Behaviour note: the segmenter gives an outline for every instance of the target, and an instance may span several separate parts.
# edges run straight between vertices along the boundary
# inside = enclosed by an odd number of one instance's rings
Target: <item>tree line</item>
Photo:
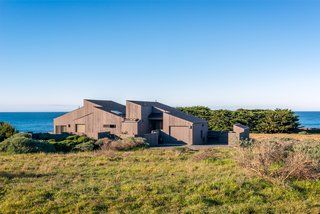
[[[202,106],[195,106],[193,107],[178,107],[178,109],[184,112],[204,119],[208,121],[208,125],[210,130],[223,131],[231,131],[234,124],[239,123],[250,127],[250,132],[261,133],[290,133],[297,132],[300,125],[298,116],[291,110],[287,109],[265,110],[255,110],[239,109],[235,111],[225,110],[211,110],[210,108]]]

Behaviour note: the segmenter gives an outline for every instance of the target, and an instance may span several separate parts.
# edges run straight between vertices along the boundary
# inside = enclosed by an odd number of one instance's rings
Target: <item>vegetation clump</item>
[[[48,142],[46,141],[37,140],[33,139],[32,138],[30,134],[22,133],[18,133],[16,134],[15,134],[9,138],[0,143],[0,151],[3,152],[14,154],[29,153],[44,152],[48,153],[49,152],[54,152],[56,151],[54,146]]]
[[[298,131],[299,123],[299,119],[297,115],[292,111],[287,109],[265,110],[252,110],[240,109],[235,111],[223,110],[211,110],[210,108],[201,106],[197,106],[193,107],[183,107],[177,108],[184,112],[204,119],[208,121],[209,129],[217,131],[231,131],[234,124],[239,123],[250,127],[250,131],[257,133],[290,133]]]
[[[45,133],[28,134],[26,133],[19,133],[9,138],[2,143],[0,143],[0,152],[17,153],[23,153],[46,152],[59,152],[63,153],[76,152],[81,152],[99,150],[101,149],[106,150],[113,150],[122,151],[133,150],[148,147],[148,144],[144,138],[139,138],[133,137],[122,139],[113,137],[96,140],[83,135],[83,136],[64,134],[60,135]]]
[[[236,157],[239,164],[255,175],[259,176],[271,182],[285,182],[288,180],[292,180],[296,179],[300,180],[309,179],[316,179],[320,178],[320,141],[314,141],[312,142],[295,140],[288,138],[284,138],[282,139],[271,139],[253,142],[241,142],[237,150]]]
[[[107,138],[101,139],[97,141],[97,144],[100,145],[103,150],[108,150],[125,151],[139,149],[148,147],[149,145],[146,140],[145,138],[139,137],[129,137],[127,138],[115,140],[111,140]]]
[[[86,151],[91,151],[99,149],[101,147],[96,140],[89,138],[85,136],[81,136],[66,134],[62,134],[38,133],[33,134],[23,133],[17,133],[15,129],[9,124],[0,122],[0,147],[0,152],[15,153],[19,153],[52,152],[61,152],[65,153],[69,152]],[[1,141],[4,140],[2,143]]]
[[[0,122],[0,142],[1,142],[6,139],[12,136],[16,133],[17,133],[17,132],[14,127],[9,124],[10,123]]]
[[[63,152],[65,153],[75,151],[92,151],[100,148],[98,144],[97,145],[95,140],[85,136],[71,135],[67,135],[63,140],[57,141],[56,142],[56,138],[50,139],[49,140],[49,141],[55,148],[57,152]]]
[[[33,133],[32,136],[33,139],[42,140],[52,141],[56,142],[63,141],[67,139],[67,137],[71,136],[71,134],[67,133],[58,134],[44,133]]]

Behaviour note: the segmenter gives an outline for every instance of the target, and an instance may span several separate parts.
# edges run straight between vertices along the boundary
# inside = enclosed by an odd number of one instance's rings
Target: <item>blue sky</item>
[[[234,1],[104,1],[0,1],[0,111],[66,111],[81,106],[83,98],[102,99],[110,99],[124,103],[125,99],[157,100],[175,106],[205,105],[215,109],[224,108],[230,109],[243,108],[291,108],[295,110],[320,110],[319,94],[320,90],[320,1],[292,1],[288,0]]]

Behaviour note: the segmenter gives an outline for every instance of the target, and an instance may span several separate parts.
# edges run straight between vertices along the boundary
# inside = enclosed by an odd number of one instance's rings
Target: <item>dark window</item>
[[[56,134],[60,134],[66,132],[67,131],[67,127],[63,125],[61,125],[63,126],[59,125],[55,127],[55,132]]]
[[[116,128],[116,125],[114,124],[107,124],[102,126],[105,128]]]

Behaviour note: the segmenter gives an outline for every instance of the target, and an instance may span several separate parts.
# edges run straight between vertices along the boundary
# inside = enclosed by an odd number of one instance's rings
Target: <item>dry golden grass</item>
[[[287,138],[272,138],[271,140],[267,139],[267,140],[256,141],[252,144],[248,144],[243,146],[238,146],[236,150],[237,152],[236,159],[240,165],[247,169],[253,176],[258,176],[273,183],[277,183],[279,182],[284,184],[290,180],[318,180],[320,177],[320,170],[319,172],[320,164],[320,147],[319,141],[311,141],[313,142],[294,140]]]
[[[256,140],[265,140],[273,138],[289,138],[299,140],[320,140],[320,134],[250,134],[250,137]]]

